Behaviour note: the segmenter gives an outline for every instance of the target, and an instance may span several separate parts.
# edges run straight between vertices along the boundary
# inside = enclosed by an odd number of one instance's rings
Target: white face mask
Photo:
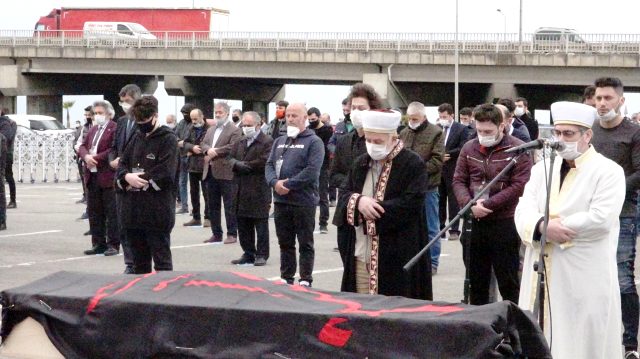
[[[194,121],[193,126],[196,128],[200,128],[205,124],[202,122],[195,123]]]
[[[174,129],[176,125],[174,124],[176,123],[169,123],[171,124],[167,124],[167,127],[171,129]]]
[[[515,108],[514,113],[516,117],[520,117],[524,115],[525,113],[524,107],[516,107],[516,110]]]
[[[106,121],[106,116],[104,115],[100,115],[96,114],[95,116],[94,114],[94,119],[97,125],[103,125]]]
[[[418,128],[422,123],[418,122],[415,122],[409,121],[408,124],[409,127],[414,130]]]
[[[611,109],[610,111],[603,115],[599,115],[598,113],[598,119],[604,122],[608,122],[612,121],[617,118],[618,115],[616,110],[615,109]]]
[[[580,156],[582,155],[582,153],[578,151],[578,143],[577,141],[575,142],[564,142],[565,147],[564,149],[560,151],[556,151],[558,155],[562,158],[566,160],[574,160]]]
[[[499,138],[495,135],[491,136],[483,136],[478,134],[478,138],[480,145],[484,146],[485,147],[491,147],[495,145],[499,142]]]
[[[374,160],[378,161],[384,159],[390,152],[389,148],[388,150],[386,144],[375,144],[367,142],[366,141],[366,145],[367,151],[370,157]]]
[[[438,122],[442,127],[450,127],[450,123],[449,120],[443,119],[439,119]]]
[[[354,128],[357,129],[361,129],[363,128],[363,124],[362,120],[360,116],[361,111],[359,110],[352,110],[350,116],[351,121]]]
[[[292,138],[296,138],[300,132],[300,130],[299,128],[294,126],[288,125],[287,128],[287,136]]]
[[[243,127],[243,132],[246,137],[249,137],[254,135],[256,131],[255,127]]]
[[[121,102],[121,107],[125,113],[129,111],[129,110],[132,106],[131,104],[124,102],[122,104]]]

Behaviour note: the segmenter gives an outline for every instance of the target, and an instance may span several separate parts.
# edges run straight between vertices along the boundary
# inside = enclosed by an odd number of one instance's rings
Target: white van
[[[65,128],[60,121],[56,120],[54,117],[42,115],[10,114],[11,115],[6,115],[17,124],[17,134],[26,134],[34,132],[44,134],[71,133],[75,130]]]
[[[158,39],[143,26],[141,24],[129,22],[85,22],[83,28],[83,37],[89,39],[109,39],[113,38],[124,39],[130,39],[154,40]]]

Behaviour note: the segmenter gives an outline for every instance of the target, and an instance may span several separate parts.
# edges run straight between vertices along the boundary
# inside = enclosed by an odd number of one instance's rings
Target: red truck
[[[85,22],[109,22],[138,23],[151,32],[176,31],[227,31],[229,11],[212,8],[87,8],[74,7],[76,8],[66,8],[54,9],[46,16],[41,17],[35,26],[35,31],[76,30],[82,32]]]

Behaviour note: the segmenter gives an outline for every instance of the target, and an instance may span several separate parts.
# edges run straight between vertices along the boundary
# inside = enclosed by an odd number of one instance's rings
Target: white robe
[[[619,231],[619,216],[625,197],[625,177],[621,167],[598,153],[591,147],[575,161],[576,168],[570,169],[560,190],[560,170],[563,159],[557,158],[554,165],[550,204],[550,218],[563,218],[562,224],[578,233],[572,242],[561,245],[547,243],[546,250],[548,257],[545,261],[547,268],[546,282],[549,294],[546,298],[544,332],[552,348],[552,354],[555,359],[574,358],[622,358],[622,331],[620,297],[617,275],[616,253]],[[546,191],[544,162],[539,162],[532,169],[530,179],[516,209],[515,220],[518,231],[526,248],[519,300],[519,306],[526,310],[533,310],[536,291],[537,275],[532,266],[539,258],[539,242],[532,242],[536,224],[544,214]]]

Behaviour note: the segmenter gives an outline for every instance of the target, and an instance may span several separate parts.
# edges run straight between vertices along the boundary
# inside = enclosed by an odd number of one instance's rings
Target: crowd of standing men
[[[172,270],[170,235],[177,214],[189,214],[188,192],[191,196],[192,218],[183,225],[210,227],[212,234],[203,242],[232,244],[239,240],[243,254],[231,264],[264,266],[269,258],[269,219],[271,210],[280,251],[281,279],[291,285],[298,270],[300,286],[313,284],[315,215],[319,205],[318,233],[327,233],[330,205],[336,207],[332,222],[337,228],[337,246],[344,268],[341,290],[361,293],[393,295],[432,300],[431,276],[437,274],[440,251],[439,234],[448,222],[448,240],[461,240],[469,284],[469,304],[482,305],[493,300],[490,287],[494,277],[501,296],[530,310],[533,258],[542,234],[546,234],[548,257],[549,310],[555,318],[544,331],[567,340],[572,335],[567,325],[581,324],[584,334],[574,345],[554,342],[552,350],[557,357],[582,356],[611,357],[622,348],[616,325],[624,324],[623,344],[628,358],[637,358],[638,300],[634,275],[638,194],[640,187],[640,127],[619,113],[624,101],[622,82],[615,78],[600,78],[585,94],[585,103],[593,96],[595,109],[585,104],[556,103],[551,107],[555,137],[565,142],[557,151],[561,159],[552,170],[559,173],[550,186],[543,185],[548,163],[528,154],[518,156],[512,149],[540,136],[525,98],[507,99],[460,110],[457,121],[454,107],[446,103],[439,105],[436,125],[428,121],[424,104],[415,101],[408,106],[403,123],[401,112],[383,109],[380,97],[370,85],[355,84],[342,104],[344,119],[333,128],[324,113],[300,103],[277,102],[275,118],[269,122],[262,113],[231,111],[226,102],[214,103],[214,118],[209,119],[194,105],[184,104],[180,123],[167,117],[167,127],[159,124],[157,99],[142,95],[137,85],[126,85],[119,94],[124,116],[114,120],[115,110],[108,101],[96,101],[86,112],[88,120],[79,137],[77,151],[82,160],[92,247],[84,253],[114,255],[123,247],[126,273],[147,273],[154,270]],[[402,267],[430,241],[434,242],[428,254],[406,273]],[[544,196],[550,187],[553,207],[548,228],[543,228]],[[473,202],[462,224],[453,221],[461,208]],[[612,334],[602,337],[595,322],[606,324]],[[511,162],[510,169],[489,188],[485,188]],[[204,212],[201,216],[200,191],[204,194]],[[578,305],[590,307],[585,311],[577,310]],[[583,289],[588,282],[595,291]],[[223,231],[222,209],[227,226]],[[484,197],[472,199],[483,190]]]

